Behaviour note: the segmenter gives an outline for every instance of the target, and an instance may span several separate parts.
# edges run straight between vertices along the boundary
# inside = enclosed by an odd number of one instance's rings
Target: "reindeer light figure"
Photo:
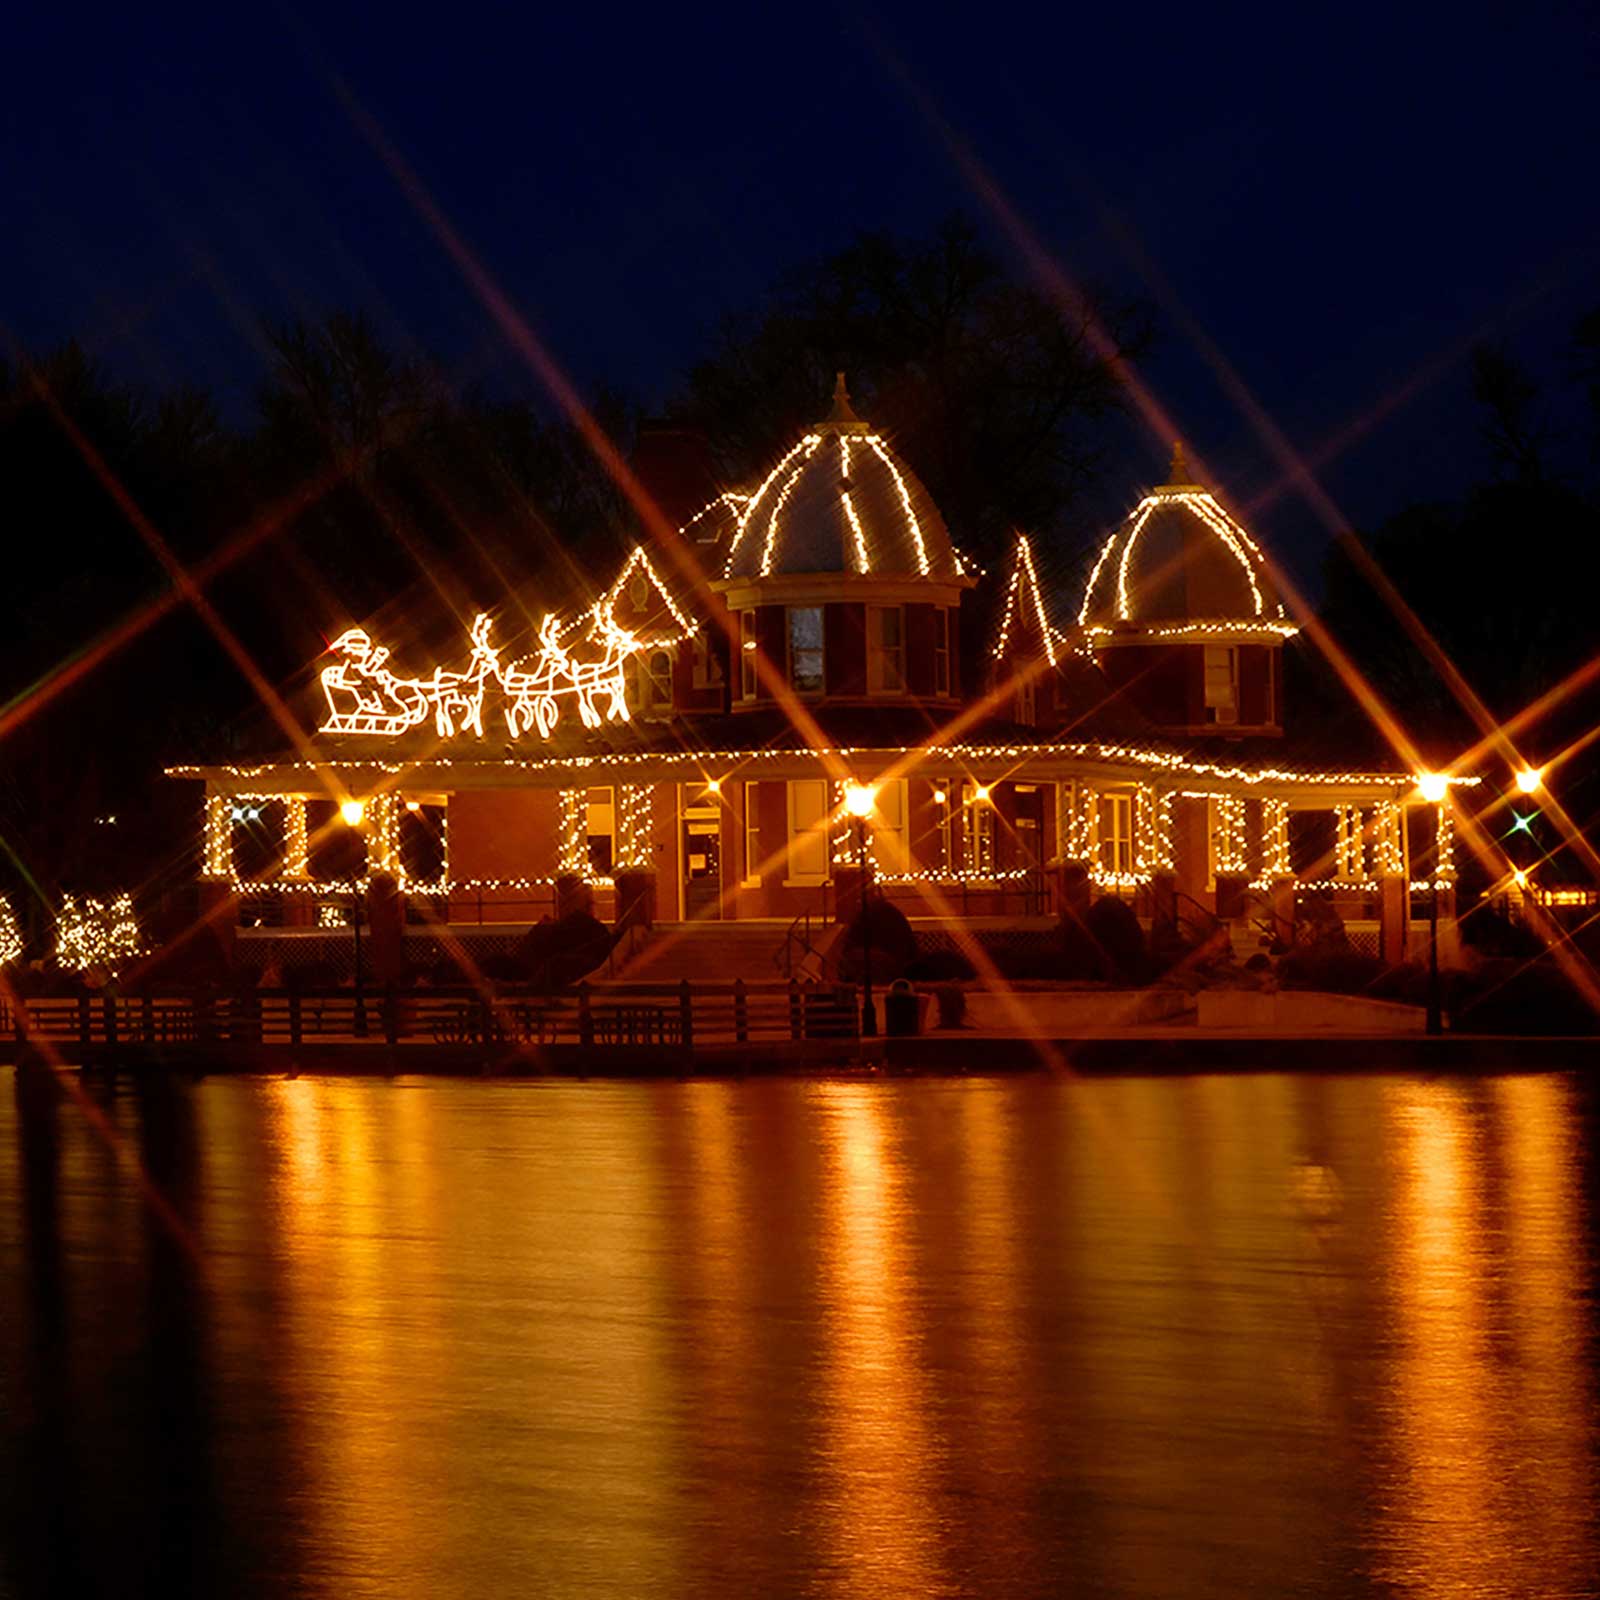
[[[473,622],[471,632],[473,648],[469,663],[465,671],[455,672],[436,667],[428,686],[428,694],[434,709],[436,730],[441,738],[452,738],[458,730],[457,717],[461,728],[469,729],[480,739],[484,734],[482,717],[486,686],[491,677],[503,682],[498,648],[488,643],[492,620],[488,613],[480,613]]]

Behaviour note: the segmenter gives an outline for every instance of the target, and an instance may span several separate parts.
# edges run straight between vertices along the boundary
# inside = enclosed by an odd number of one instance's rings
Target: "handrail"
[[[788,978],[793,978],[795,964],[794,947],[798,944],[800,948],[800,959],[802,963],[806,954],[815,954],[810,935],[810,913],[808,909],[796,915],[785,932],[783,939],[773,958],[774,966]]]

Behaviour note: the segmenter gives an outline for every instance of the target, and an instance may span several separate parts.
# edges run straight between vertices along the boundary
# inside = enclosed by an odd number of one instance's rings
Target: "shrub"
[[[1280,959],[1277,968],[1278,981],[1282,988],[1354,995],[1368,993],[1386,971],[1382,962],[1352,949],[1346,943],[1344,947],[1308,945],[1298,946]]]
[[[1531,960],[1543,953],[1545,942],[1531,929],[1513,920],[1500,904],[1491,903],[1477,907],[1461,918],[1458,927],[1463,943],[1484,957],[1523,960]]]
[[[840,976],[846,981],[858,981],[863,971],[864,938],[870,930],[870,957],[874,979],[901,977],[917,957],[915,936],[905,915],[887,900],[873,897],[859,910],[847,929],[840,964]]]
[[[508,977],[502,981],[545,983],[554,988],[569,987],[599,967],[609,954],[612,942],[611,930],[586,910],[575,910],[556,920],[545,919],[529,930],[509,957],[504,958]]]
[[[976,976],[975,969],[965,953],[957,949],[939,948],[918,955],[906,968],[905,976],[914,981],[937,983],[969,981]]]
[[[1066,976],[1098,979],[1109,982],[1144,984],[1150,974],[1144,935],[1133,909],[1116,896],[1105,896],[1093,904],[1080,922],[1070,915],[1062,917],[1061,932]]]

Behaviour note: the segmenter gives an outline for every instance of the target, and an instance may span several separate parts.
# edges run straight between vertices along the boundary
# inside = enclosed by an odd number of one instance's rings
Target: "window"
[[[820,695],[824,689],[823,613],[820,606],[787,608],[788,660],[790,685],[799,695]]]
[[[951,691],[950,646],[950,612],[948,608],[940,607],[934,609],[934,645],[933,650],[934,694],[947,697]]]
[[[611,876],[614,856],[615,820],[614,791],[611,786],[597,786],[587,789],[586,822],[586,852],[590,872],[597,877]]]
[[[788,877],[791,882],[823,883],[829,875],[829,838],[830,812],[827,781],[817,780],[791,780],[787,785],[788,829]]]
[[[743,821],[744,885],[759,888],[762,880],[762,866],[759,838],[759,782],[747,781],[743,785]]]
[[[963,783],[961,792],[964,844],[963,870],[969,875],[988,878],[994,872],[994,813],[987,788],[969,783]]]
[[[1018,682],[1014,699],[1015,716],[1018,724],[1028,727],[1036,726],[1037,719],[1036,680],[1031,676],[1026,676]]]
[[[739,613],[739,624],[740,690],[742,699],[750,700],[755,698],[757,692],[756,651],[756,619],[754,611],[746,610]]]
[[[645,690],[646,698],[645,709],[648,715],[670,712],[673,702],[673,662],[672,653],[665,649],[658,649],[650,652],[647,660]]]
[[[932,795],[938,840],[935,867],[941,874],[950,875],[954,872],[956,856],[953,834],[953,807],[951,801],[951,786],[942,780],[935,780],[932,789]]]
[[[1237,651],[1234,647],[1205,645],[1204,650],[1204,700],[1206,721],[1219,724],[1232,724],[1238,722],[1237,683]]]
[[[1100,864],[1103,872],[1120,876],[1132,875],[1133,869],[1132,795],[1123,794],[1102,795],[1099,804],[1099,844]]]
[[[721,686],[723,680],[723,669],[720,648],[702,632],[695,635],[692,645],[693,686],[698,690]]]
[[[868,606],[867,611],[868,649],[868,691],[872,694],[899,694],[905,690],[903,608]]]
[[[907,873],[910,869],[910,859],[907,823],[906,785],[904,780],[895,780],[878,785],[875,796],[873,814],[870,820],[873,865],[878,872],[892,875]]]

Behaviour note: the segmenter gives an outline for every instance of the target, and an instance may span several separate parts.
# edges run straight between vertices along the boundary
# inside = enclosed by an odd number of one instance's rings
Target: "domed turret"
[[[960,580],[966,575],[942,517],[922,484],[878,432],[853,412],[841,372],[829,416],[806,433],[779,459],[743,508],[730,542],[724,579],[827,573]]]
[[[1106,629],[1145,628],[1161,631],[1161,624],[1208,624],[1212,629],[1235,625],[1251,636],[1293,634],[1257,543],[1204,486],[1193,481],[1180,444],[1175,446],[1169,481],[1151,491],[1102,547],[1084,594],[1078,622],[1092,634]]]
[[[1105,673],[1150,720],[1171,731],[1230,734],[1281,732],[1281,643],[1299,630],[1287,617],[1259,545],[1187,468],[1181,445],[1176,445],[1168,482],[1150,491],[1102,547],[1087,583],[1078,617],[1081,633]]]
[[[798,697],[837,704],[866,704],[895,697],[953,701],[960,696],[957,617],[962,592],[974,582],[953,545],[944,520],[920,481],[877,431],[855,414],[840,373],[830,414],[791,446],[743,504],[728,539],[723,574],[713,585],[737,620],[736,650],[730,663],[734,711],[754,709],[774,701],[778,678]]]

